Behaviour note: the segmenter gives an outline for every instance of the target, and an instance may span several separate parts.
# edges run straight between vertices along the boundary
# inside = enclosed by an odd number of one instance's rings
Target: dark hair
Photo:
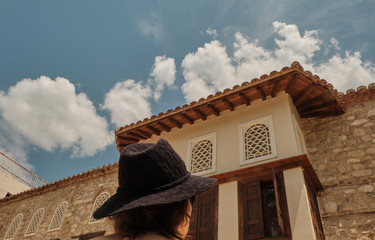
[[[128,210],[110,217],[114,222],[114,231],[123,235],[123,237],[127,237],[132,240],[142,233],[155,232],[167,238],[175,238],[179,240],[182,240],[184,236],[179,233],[178,228],[185,220],[189,216],[187,212],[188,210],[189,199],[169,204],[147,206]]]

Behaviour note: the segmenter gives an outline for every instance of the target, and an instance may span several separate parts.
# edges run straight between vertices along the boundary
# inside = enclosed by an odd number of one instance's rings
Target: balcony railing
[[[31,188],[36,188],[41,186],[45,184],[47,184],[47,182],[37,176],[4,154],[4,153],[0,152],[0,168],[11,175],[16,178],[20,181],[24,183]]]

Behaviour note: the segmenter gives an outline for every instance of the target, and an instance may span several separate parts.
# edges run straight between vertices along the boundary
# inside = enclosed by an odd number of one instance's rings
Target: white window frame
[[[45,209],[44,208],[40,208],[36,211],[35,211],[33,215],[25,232],[24,236],[29,236],[36,235],[36,233],[44,217],[45,213]],[[41,217],[38,221],[37,225],[35,229],[35,232],[29,233],[27,233],[31,227],[34,221],[37,221],[35,220],[36,214],[40,211],[41,211],[42,209],[43,213]]]
[[[214,132],[212,133],[206,134],[189,140],[187,158],[187,163],[189,171],[191,172],[192,156],[192,151],[196,144],[203,140],[207,140],[211,141],[212,145],[212,168],[208,170],[203,171],[194,173],[191,174],[195,175],[199,175],[198,176],[216,172],[216,152],[217,138],[217,134],[218,133]]]
[[[106,218],[96,219],[93,217],[94,211],[100,207],[100,206],[96,208],[95,207],[96,204],[100,196],[104,195],[104,194],[108,195],[108,199],[107,200],[110,198],[110,194],[107,192],[103,192],[101,193],[96,197],[92,208],[91,213],[89,217],[88,224],[93,224],[101,222],[104,222]]]
[[[15,238],[15,236],[16,236],[21,224],[22,224],[23,218],[23,214],[19,213],[21,214],[17,214],[13,219],[10,225],[9,226],[7,231],[4,237],[4,240],[10,240]],[[11,228],[15,222],[16,220],[20,215],[21,219],[16,227],[14,231],[14,235],[10,237],[8,237],[9,232],[11,229]]]
[[[270,159],[277,157],[277,152],[276,141],[274,132],[273,121],[272,115],[268,115],[263,117],[243,123],[239,125],[239,138],[240,148],[239,146],[240,154],[240,165],[244,165],[258,162]],[[269,131],[270,142],[271,150],[271,154],[254,158],[250,160],[246,160],[245,151],[245,139],[244,137],[247,130],[252,126],[253,126],[257,124],[263,124],[267,126]]]
[[[62,201],[64,202],[61,202],[55,210],[52,218],[47,231],[48,232],[59,230],[60,230],[62,225],[63,225],[63,222],[65,218],[66,213],[69,207],[69,205],[66,201]],[[51,229],[51,225],[54,219],[58,209],[63,205],[61,204],[64,204],[65,202],[67,206],[64,214],[61,220],[61,223],[59,227],[57,228],[55,228]]]

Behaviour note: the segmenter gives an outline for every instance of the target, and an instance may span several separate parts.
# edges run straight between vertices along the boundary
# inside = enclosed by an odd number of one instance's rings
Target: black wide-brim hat
[[[146,143],[140,143],[132,144],[124,148],[120,155],[118,175],[119,185],[116,193],[100,207],[94,212],[93,216],[98,219],[109,216],[128,210],[140,207],[173,203],[187,199],[196,195],[210,188],[216,184],[216,179],[191,175],[187,170],[184,162],[165,139],[160,139],[156,144]]]

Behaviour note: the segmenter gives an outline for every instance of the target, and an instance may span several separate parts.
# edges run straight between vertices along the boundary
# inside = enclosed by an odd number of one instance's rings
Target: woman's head
[[[154,232],[167,238],[182,240],[187,233],[190,221],[192,207],[189,198],[185,200],[169,204],[146,206],[133,209],[114,215],[110,218],[114,220],[114,227],[116,232],[132,240],[138,236],[145,233]]]
[[[119,182],[119,186],[116,193],[93,213],[96,219],[115,215],[115,221],[117,225],[117,231],[135,236],[143,232],[157,232],[162,235],[179,239],[178,234],[183,235],[181,231],[177,231],[181,224],[185,223],[188,208],[187,205],[191,207],[189,199],[202,192],[210,188],[216,184],[216,179],[209,178],[191,175],[187,170],[184,162],[174,149],[170,145],[166,140],[160,139],[156,144],[146,143],[142,143],[132,144],[124,148],[120,156],[118,176]]]

